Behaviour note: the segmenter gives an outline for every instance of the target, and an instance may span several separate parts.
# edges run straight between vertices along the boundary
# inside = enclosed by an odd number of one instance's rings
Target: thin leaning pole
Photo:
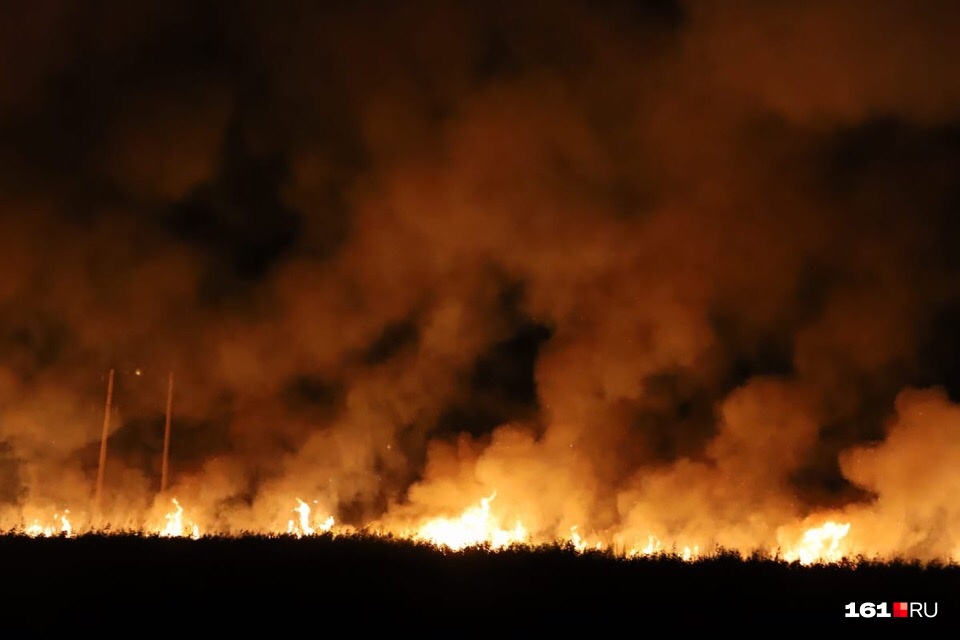
[[[160,490],[161,494],[165,492],[168,484],[169,454],[171,431],[172,408],[173,386],[173,372],[171,371],[168,377],[165,428],[161,470],[161,485]]]
[[[95,515],[99,518],[102,501],[102,494],[107,453],[107,444],[109,432],[111,408],[114,382],[114,369],[110,369],[109,373],[100,448],[97,480],[94,504]]]

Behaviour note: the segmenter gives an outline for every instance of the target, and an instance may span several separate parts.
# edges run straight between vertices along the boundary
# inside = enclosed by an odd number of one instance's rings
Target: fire
[[[699,544],[679,544],[674,540],[664,540],[648,530],[632,546],[621,546],[622,536],[635,534],[628,531],[619,531],[611,539],[605,534],[584,535],[580,526],[570,526],[568,534],[554,540],[543,532],[531,531],[518,518],[512,527],[506,526],[492,508],[497,491],[464,509],[458,516],[426,519],[413,528],[386,526],[379,529],[364,529],[368,534],[397,536],[402,539],[425,542],[442,549],[457,551],[473,546],[486,546],[495,550],[524,545],[558,542],[569,545],[578,553],[608,549],[628,558],[655,556],[670,551],[672,556],[691,562],[704,557]],[[851,523],[825,519],[819,526],[797,529],[791,543],[781,545],[788,550],[783,555],[784,560],[804,565],[839,562],[852,549],[847,537],[851,530]],[[294,516],[287,521],[286,533],[297,537],[314,536],[336,531],[346,534],[357,530],[337,524],[333,515],[317,514],[316,499],[310,503],[295,497],[295,505],[291,510]],[[160,537],[180,537],[196,539],[202,536],[199,525],[188,517],[186,511],[177,498],[171,500],[173,509],[164,515],[164,525],[152,528]],[[70,520],[70,509],[54,514],[51,520],[33,519],[28,526],[21,524],[13,529],[31,537],[76,537],[74,524]],[[120,531],[107,525],[84,529],[83,533],[107,533]],[[151,530],[150,524],[132,529]],[[955,552],[954,561],[960,557],[959,547]],[[84,522],[86,516],[81,515],[80,521]]]
[[[495,491],[490,497],[481,498],[479,505],[470,506],[457,518],[438,518],[430,520],[421,526],[414,536],[415,539],[428,542],[434,545],[456,551],[472,546],[485,544],[494,549],[501,549],[514,545],[527,543],[530,535],[518,519],[513,529],[503,529],[498,519],[490,514],[490,504],[497,495]]]
[[[828,521],[821,526],[809,529],[804,532],[802,540],[796,547],[785,554],[785,559],[790,562],[797,561],[804,565],[808,565],[816,563],[834,563],[842,560],[841,542],[847,535],[850,529],[850,523],[841,524],[834,521]]]
[[[627,552],[627,557],[648,556],[662,552],[662,544],[659,538],[652,534],[648,534],[647,544],[642,547],[636,545]]]
[[[185,525],[183,516],[184,510],[176,498],[172,498],[172,502],[175,507],[175,510],[166,514],[165,517],[167,523],[163,530],[158,534],[162,537],[186,537],[189,531],[189,537],[196,540],[200,537],[199,527],[195,523],[187,522]]]
[[[586,550],[586,543],[579,534],[577,526],[572,526],[570,530],[570,542],[577,551],[582,552]]]
[[[73,531],[72,525],[67,517],[69,510],[65,510],[63,515],[55,514],[53,517],[54,521],[60,520],[58,524],[50,525],[43,525],[36,519],[24,529],[24,533],[31,537],[51,537],[59,534],[68,538],[72,537]]]
[[[333,516],[328,516],[315,527],[310,525],[311,506],[296,497],[298,505],[293,511],[299,515],[298,520],[290,519],[288,522],[287,533],[300,538],[305,535],[309,536],[314,535],[318,532],[325,533],[330,532],[336,522]]]
[[[666,553],[663,542],[658,536],[652,534],[648,534],[646,543],[642,547],[638,542],[624,554],[629,558],[635,558],[643,556],[651,556]],[[678,545],[672,545],[671,555],[679,558],[687,562],[692,562],[701,558],[700,545],[685,545],[680,552]]]
[[[579,534],[579,527],[575,525],[570,528],[570,534],[568,541],[577,552],[584,553],[590,547],[589,543]],[[592,548],[598,551],[603,549],[602,543],[598,541]]]

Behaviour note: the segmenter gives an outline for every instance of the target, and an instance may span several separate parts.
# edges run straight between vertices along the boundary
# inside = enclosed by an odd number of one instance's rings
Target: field
[[[569,624],[644,624],[657,618],[679,626],[692,622],[747,626],[752,621],[815,621],[827,629],[841,624],[850,628],[901,625],[943,626],[957,621],[960,566],[862,562],[804,567],[762,557],[744,561],[735,555],[721,552],[691,563],[668,554],[629,560],[600,553],[581,554],[562,546],[492,552],[481,548],[446,554],[430,546],[365,537],[169,539],[131,536],[83,536],[72,539],[7,536],[0,538],[0,600],[4,608],[4,628],[28,634],[50,632],[54,629],[96,629],[129,637],[164,627],[164,635],[191,636],[198,631],[270,630],[266,637],[279,637],[302,629],[308,638],[327,636],[343,626],[359,634],[372,627],[390,626],[446,629],[455,637],[477,625],[522,625],[516,629],[552,628]],[[847,602],[938,602],[937,618],[905,621],[844,618]]]

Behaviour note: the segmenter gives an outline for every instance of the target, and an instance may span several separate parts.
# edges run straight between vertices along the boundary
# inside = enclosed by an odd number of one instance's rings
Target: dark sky
[[[960,504],[947,488],[960,482],[960,263],[956,249],[960,233],[960,4],[898,0],[506,2],[84,2],[37,0],[0,5],[0,499],[7,508],[85,502],[93,488],[107,371],[118,370],[107,497],[118,511],[146,510],[158,485],[167,371],[176,373],[173,459],[174,489],[223,527],[271,519],[296,496],[313,496],[346,522],[461,508],[496,488],[501,505],[547,535],[578,525],[611,532],[645,526],[677,536],[711,534],[730,544],[768,538],[779,525],[830,509],[900,525],[864,541],[880,549],[960,549]]]

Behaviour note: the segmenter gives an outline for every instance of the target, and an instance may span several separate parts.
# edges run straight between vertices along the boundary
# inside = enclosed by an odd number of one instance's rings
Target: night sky
[[[821,513],[845,515],[865,548],[925,557],[950,555],[960,545],[960,221],[960,3],[899,0],[504,2],[237,2],[36,0],[0,4],[0,512],[16,519],[33,506],[82,511],[94,489],[108,371],[117,371],[104,502],[113,514],[147,513],[159,486],[167,374],[176,375],[170,487],[208,528],[255,528],[288,516],[294,496],[315,500],[344,523],[396,522],[460,510],[495,491],[504,517],[548,538],[571,528],[745,545],[776,540],[777,528]]]

